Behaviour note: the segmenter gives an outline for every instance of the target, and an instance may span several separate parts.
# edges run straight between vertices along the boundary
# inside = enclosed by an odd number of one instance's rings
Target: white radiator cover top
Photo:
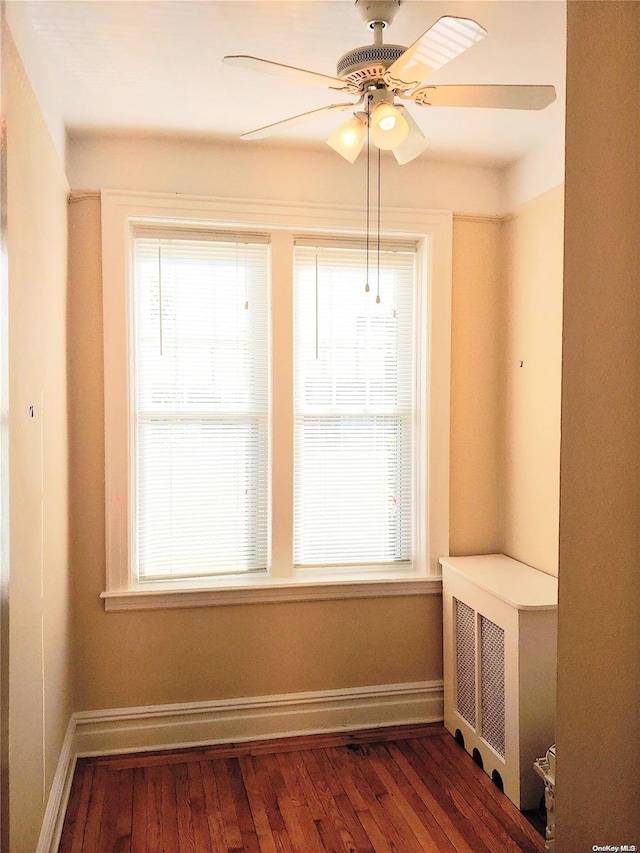
[[[444,557],[440,559],[441,565],[456,574],[466,578],[480,588],[518,610],[542,610],[557,609],[557,578],[501,554],[460,557]]]

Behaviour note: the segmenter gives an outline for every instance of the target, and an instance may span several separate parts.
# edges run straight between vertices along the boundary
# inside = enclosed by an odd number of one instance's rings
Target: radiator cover
[[[555,695],[557,627],[557,579],[502,555],[485,555],[477,557],[442,558],[443,577],[445,725],[452,734],[461,733],[467,752],[478,751],[487,775],[499,774],[505,794],[522,810],[537,808],[543,795],[543,786],[534,769],[534,761],[555,742]]]

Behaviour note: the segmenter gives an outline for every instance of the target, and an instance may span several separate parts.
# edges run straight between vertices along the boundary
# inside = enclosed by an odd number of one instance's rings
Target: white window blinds
[[[141,231],[134,236],[133,353],[133,413],[134,441],[132,488],[134,526],[133,549],[138,581],[202,576],[265,569],[267,564],[268,520],[268,401],[269,397],[268,240],[259,236],[178,232],[167,237]]]
[[[398,564],[412,560],[413,468],[415,245],[380,253],[379,280],[376,255],[371,253],[370,292],[365,294],[366,253],[363,247],[328,243],[318,248],[298,240],[295,250],[295,348],[294,561],[300,567]]]

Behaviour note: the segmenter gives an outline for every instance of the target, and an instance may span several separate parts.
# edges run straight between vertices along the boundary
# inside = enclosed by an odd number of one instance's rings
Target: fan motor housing
[[[370,44],[347,51],[337,62],[337,76],[352,83],[363,87],[367,84],[381,79],[387,69],[408,49],[404,46],[389,44],[378,45]]]

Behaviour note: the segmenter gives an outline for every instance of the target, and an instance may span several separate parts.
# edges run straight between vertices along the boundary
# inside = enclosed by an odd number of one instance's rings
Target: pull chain
[[[161,357],[163,354],[163,321],[162,298],[162,245],[158,244],[158,283],[159,305],[159,351]]]
[[[368,95],[367,102],[367,165],[366,188],[366,273],[365,292],[370,292],[369,279],[369,256],[370,234],[370,102],[371,98]]]
[[[247,246],[246,242],[243,246],[243,254],[244,276],[244,290],[245,298],[244,309],[247,310],[249,309],[249,302],[247,296]]]
[[[315,358],[318,359],[319,355],[319,326],[318,313],[319,295],[318,297],[319,289],[318,256],[318,249],[316,246],[315,259]]]
[[[377,287],[376,304],[380,304],[380,227],[381,205],[381,150],[378,148],[378,163],[377,186]]]

